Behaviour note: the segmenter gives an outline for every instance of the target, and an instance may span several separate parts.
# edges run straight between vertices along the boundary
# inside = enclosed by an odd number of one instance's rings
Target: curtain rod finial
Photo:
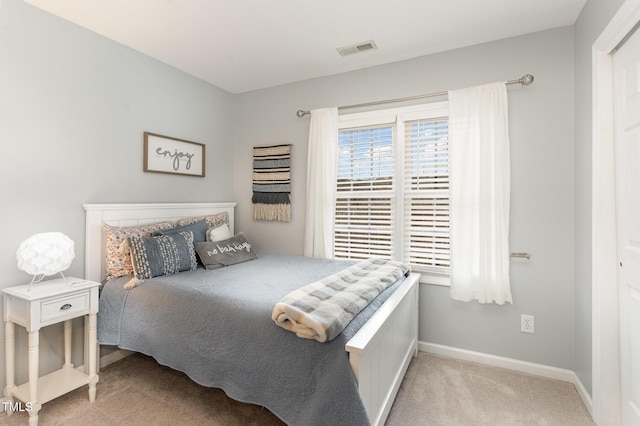
[[[301,118],[302,117],[308,114],[310,114],[310,112],[308,111],[300,110],[299,109],[296,113],[297,116]]]
[[[534,80],[534,76],[530,74],[527,74],[520,78],[519,82],[523,85],[528,85],[532,84]]]

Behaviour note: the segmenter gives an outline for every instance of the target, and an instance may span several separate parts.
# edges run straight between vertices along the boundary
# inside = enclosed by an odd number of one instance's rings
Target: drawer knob
[[[60,309],[61,310],[67,310],[71,308],[72,306],[72,305],[67,303],[67,304],[62,305]]]

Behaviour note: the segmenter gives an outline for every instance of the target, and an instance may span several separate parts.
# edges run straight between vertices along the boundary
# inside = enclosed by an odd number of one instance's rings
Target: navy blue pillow
[[[183,232],[189,232],[189,231],[193,233],[193,242],[205,242],[207,229],[206,218],[191,224],[167,229],[159,230],[154,232],[152,236],[167,235],[174,235]]]

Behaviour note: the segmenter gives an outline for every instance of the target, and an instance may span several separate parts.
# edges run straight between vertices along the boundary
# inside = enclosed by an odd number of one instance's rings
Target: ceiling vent
[[[341,56],[347,56],[371,50],[377,49],[377,44],[372,40],[367,41],[353,45],[341,47],[336,49]]]

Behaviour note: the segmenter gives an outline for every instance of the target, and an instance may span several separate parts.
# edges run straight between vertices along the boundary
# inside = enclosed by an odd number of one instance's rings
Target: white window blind
[[[449,185],[448,162],[448,123],[446,102],[415,107],[349,115],[341,117],[338,145],[337,192],[335,211],[334,258],[357,259],[376,257],[400,260],[410,263],[414,270],[439,280],[449,275]]]
[[[450,265],[449,258],[449,185],[448,162],[448,120],[444,117],[410,121],[405,123],[404,178],[404,260],[412,265],[417,271],[447,274]]]
[[[340,132],[338,142],[337,191],[335,218],[334,253],[335,258],[362,259],[371,257],[392,258],[392,237],[394,226],[394,168],[395,156],[393,150],[393,127],[388,125],[345,130]]]

